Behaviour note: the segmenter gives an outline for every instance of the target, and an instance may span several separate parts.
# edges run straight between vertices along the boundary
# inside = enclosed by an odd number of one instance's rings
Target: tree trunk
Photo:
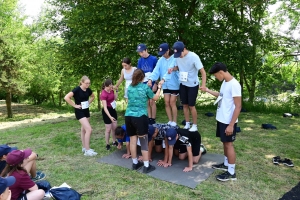
[[[55,99],[53,93],[51,94],[52,100],[52,102],[55,107],[56,107]]]
[[[63,106],[62,105],[62,89],[60,89],[59,94],[59,107]]]
[[[11,106],[12,102],[11,93],[9,90],[6,94],[6,102],[7,112],[7,116],[8,118],[12,118],[13,117],[12,108],[12,104]]]
[[[97,89],[97,99],[96,97],[98,105],[98,109],[100,112],[101,108],[100,97],[100,91],[101,90]]]

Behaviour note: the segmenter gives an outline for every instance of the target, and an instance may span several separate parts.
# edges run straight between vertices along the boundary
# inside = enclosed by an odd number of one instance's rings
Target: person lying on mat
[[[127,150],[126,154],[123,154],[122,158],[126,158],[127,159],[131,157],[130,148],[130,138],[127,134],[126,129],[126,125],[124,124],[121,126],[116,127],[115,134],[116,137],[118,141],[118,145],[117,147],[118,149],[122,149],[123,143],[126,142],[126,150]]]
[[[167,159],[168,157],[167,163],[164,163],[164,167],[167,167],[172,165],[172,163],[173,151],[176,156],[179,156],[179,160],[183,160],[188,157],[188,166],[183,169],[184,172],[187,172],[192,171],[193,165],[194,164],[198,163],[201,157],[201,155],[206,153],[206,149],[205,148],[201,143],[201,136],[199,132],[198,131],[192,132],[191,132],[187,129],[179,129],[169,128],[166,132],[166,147]]]

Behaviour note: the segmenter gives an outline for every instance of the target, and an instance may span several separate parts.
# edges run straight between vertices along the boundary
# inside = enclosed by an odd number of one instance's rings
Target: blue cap
[[[0,156],[7,155],[9,153],[14,150],[17,150],[17,147],[11,147],[7,145],[0,145]]]
[[[170,128],[166,130],[166,137],[168,141],[169,146],[170,145],[174,145],[176,143],[176,139],[177,133],[175,129],[174,128]]]
[[[155,131],[155,127],[151,125],[149,125],[148,130],[148,140],[152,140],[151,139]]]
[[[139,44],[137,47],[136,53],[137,52],[141,52],[147,49],[146,45],[144,44]]]
[[[174,54],[174,58],[176,58],[180,57],[182,52],[183,52],[184,48],[184,43],[180,41],[178,41],[174,43],[173,48]]]
[[[168,43],[163,43],[161,44],[160,45],[158,51],[158,55],[161,56],[165,54],[169,49],[169,47]]]
[[[5,191],[7,187],[9,187],[14,184],[16,180],[15,177],[11,176],[4,178],[0,177],[0,195]]]

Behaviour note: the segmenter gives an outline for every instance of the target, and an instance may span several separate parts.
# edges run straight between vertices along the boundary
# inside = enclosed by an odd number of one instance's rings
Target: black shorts
[[[216,137],[220,137],[221,142],[234,142],[236,138],[236,129],[237,123],[234,124],[233,130],[233,134],[229,136],[226,136],[226,135],[225,131],[228,125],[229,124],[224,124],[218,121],[217,120],[217,124]]]
[[[86,109],[75,109],[75,115],[77,120],[81,120],[80,119],[85,117],[88,118],[90,117],[90,113],[88,108]]]
[[[102,112],[103,120],[105,124],[111,124],[112,122],[110,118],[108,117],[103,108],[102,107]],[[116,110],[110,107],[107,107],[108,110],[111,116],[115,118],[117,121],[117,114]]]
[[[192,148],[192,152],[193,156],[198,156],[200,152],[201,138],[201,136],[199,132],[197,131],[195,132],[191,132],[192,134],[190,136],[189,140]],[[174,149],[177,149],[179,152],[179,154],[182,154],[187,152],[187,146],[188,145],[184,144],[178,140],[177,140],[174,146]]]
[[[133,136],[137,135],[140,136],[148,134],[148,117],[145,115],[140,116],[142,117],[125,116],[125,120],[126,130],[128,136]]]
[[[162,141],[164,140],[153,140],[155,141],[155,145],[162,145]]]
[[[179,90],[175,90],[163,89],[163,94],[171,94],[173,96],[178,96],[179,94]]]
[[[27,200],[27,198],[26,194],[22,193],[17,199],[18,200]]]
[[[195,106],[196,100],[198,93],[199,85],[192,87],[190,87],[180,84],[180,87],[179,92],[181,101],[183,105]]]

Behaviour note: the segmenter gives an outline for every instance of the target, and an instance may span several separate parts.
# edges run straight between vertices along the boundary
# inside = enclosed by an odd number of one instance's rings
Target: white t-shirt
[[[198,55],[193,52],[189,51],[187,55],[186,55],[182,58],[177,58],[176,60],[176,64],[174,65],[178,66],[179,72],[179,73],[184,72],[182,73],[187,72],[187,80],[185,81],[180,81],[181,83],[182,84],[189,87],[194,87],[200,84],[199,83],[198,73],[201,68],[203,68],[203,65]]]
[[[220,97],[223,97],[219,100],[218,105],[216,117],[216,120],[220,122],[225,124],[229,124],[232,118],[233,113],[235,108],[234,99],[233,97],[241,97],[241,87],[238,81],[234,78],[233,79],[227,82],[224,80],[221,86],[220,93]],[[238,120],[238,118],[236,121],[237,124]]]

